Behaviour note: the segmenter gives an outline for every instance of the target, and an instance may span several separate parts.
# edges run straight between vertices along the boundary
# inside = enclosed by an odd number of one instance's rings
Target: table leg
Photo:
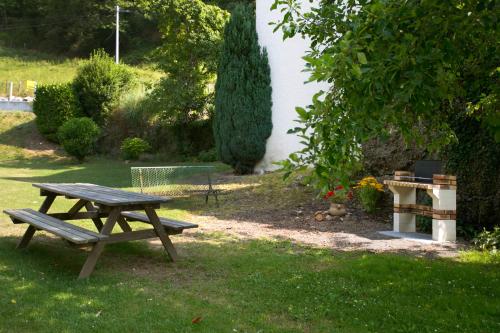
[[[86,261],[83,266],[79,275],[79,279],[86,278],[90,276],[94,269],[98,259],[104,249],[105,245],[105,241],[100,241],[95,243]],[[111,210],[106,222],[100,231],[101,235],[110,235],[121,213],[121,209],[118,207]]]
[[[170,239],[164,229],[154,209],[146,205],[145,211],[151,224],[152,224],[166,251],[172,261],[176,261],[178,257],[177,252]]]
[[[25,232],[20,242],[18,243],[17,248],[20,249],[27,247],[27,246],[33,237],[37,229],[34,227],[30,225]],[[54,201],[56,197],[55,195],[48,195],[45,199],[40,208],[39,207],[39,211],[43,213],[47,213]]]
[[[101,231],[103,227],[103,223],[101,219],[98,217],[94,217],[96,218],[92,218],[92,220],[98,231]],[[97,209],[91,202],[87,202],[85,205],[87,211],[90,212],[96,212],[97,210]]]

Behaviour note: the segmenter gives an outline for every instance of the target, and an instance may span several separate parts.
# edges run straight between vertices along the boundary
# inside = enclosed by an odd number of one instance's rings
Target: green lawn
[[[0,45],[0,96],[5,95],[6,93],[5,81],[11,81],[16,82],[29,80],[38,82],[38,84],[46,84],[70,82],[76,74],[78,66],[84,61],[80,59],[60,57],[27,50],[22,50],[7,48]],[[146,67],[131,67],[141,82],[146,82],[150,83],[159,80],[161,73]]]
[[[472,252],[464,253],[457,259],[429,259],[400,254],[377,254],[358,252],[339,252],[302,246],[288,242],[264,239],[241,241],[223,233],[194,233],[174,238],[182,260],[171,264],[159,247],[140,242],[108,246],[90,279],[83,281],[75,280],[86,254],[53,237],[37,234],[27,250],[19,251],[14,248],[25,226],[13,225],[3,213],[0,220],[0,332],[291,332],[500,332],[500,257]],[[100,158],[78,165],[63,157],[41,155],[23,150],[24,141],[4,124],[9,123],[27,136],[32,125],[28,116],[10,114],[0,119],[0,209],[22,207],[37,208],[40,204],[39,192],[30,185],[34,182],[89,182],[121,188],[130,187],[129,164]],[[257,199],[265,201],[283,190],[277,182],[262,181],[259,193],[266,196]],[[194,211],[184,203],[160,210],[161,215],[183,217]],[[222,204],[233,211],[249,207],[231,207],[230,195]],[[56,201],[55,209],[67,209],[68,203]],[[192,319],[201,316],[201,322],[193,324]]]

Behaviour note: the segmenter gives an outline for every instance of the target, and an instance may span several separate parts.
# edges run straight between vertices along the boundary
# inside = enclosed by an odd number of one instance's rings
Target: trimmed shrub
[[[60,126],[66,121],[77,116],[79,112],[78,104],[70,84],[54,84],[52,85],[44,85],[37,88],[35,99],[33,105],[33,110],[36,116],[36,125],[41,134],[49,140],[54,142],[58,142],[57,132]]]
[[[199,152],[197,159],[198,160],[201,162],[213,162],[217,161],[218,155],[217,157],[217,152],[215,148],[213,148],[208,150]]]
[[[121,146],[121,150],[123,158],[127,160],[135,160],[139,159],[140,155],[152,149],[148,142],[138,137],[128,138],[123,141]]]
[[[94,120],[98,125],[104,125],[109,115],[117,105],[120,97],[122,93],[129,89],[133,81],[133,74],[126,66],[115,64],[113,59],[103,50],[96,50],[91,54],[90,58],[84,65],[79,68],[73,83],[74,92],[81,106],[82,110],[86,115]]]
[[[91,119],[86,117],[74,118],[67,121],[59,128],[58,133],[59,140],[65,151],[70,155],[78,159],[79,162],[82,162],[86,156],[90,155],[93,151],[100,132],[99,128],[95,122]]]
[[[224,40],[219,66],[215,91],[215,103],[214,134],[217,150],[222,162],[231,165],[237,174],[247,174],[253,172],[254,166],[264,157],[267,138],[271,135],[272,127],[272,111],[270,70],[266,51],[261,49],[258,43],[253,9],[247,5],[238,5],[225,29]]]

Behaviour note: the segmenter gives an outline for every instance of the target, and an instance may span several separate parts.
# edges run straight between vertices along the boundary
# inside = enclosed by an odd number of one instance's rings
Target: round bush
[[[57,132],[60,126],[66,121],[77,116],[79,112],[78,104],[70,84],[54,84],[52,85],[44,85],[37,88],[35,99],[33,105],[33,110],[36,116],[36,124],[41,134],[49,140],[58,143]]]
[[[140,138],[134,137],[136,138],[128,138],[123,141],[121,147],[121,151],[124,159],[129,160],[137,160],[141,154],[146,152],[150,150],[151,148],[148,142]]]
[[[96,123],[89,118],[83,117],[81,118],[74,118],[67,121],[59,128],[58,135],[59,140],[66,152],[70,155],[76,158],[81,162],[89,155],[93,152],[94,147],[100,133],[99,128]]]
[[[132,86],[133,74],[126,66],[115,64],[113,59],[103,50],[98,50],[93,53],[88,61],[83,66],[79,68],[73,83],[73,88],[75,93],[84,113],[100,125],[104,124],[109,115],[117,105],[121,94]]]
[[[217,152],[218,151],[214,148],[208,150],[202,151],[198,154],[197,159],[202,162],[213,162],[217,161],[218,157]]]

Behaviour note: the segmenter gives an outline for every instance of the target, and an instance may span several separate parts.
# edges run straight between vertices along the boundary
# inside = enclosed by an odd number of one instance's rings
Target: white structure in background
[[[297,135],[286,134],[288,130],[297,126],[296,120],[297,116],[295,109],[298,106],[304,107],[311,104],[313,95],[322,89],[327,89],[327,85],[321,85],[317,83],[304,83],[308,80],[309,74],[304,72],[305,62],[302,58],[305,54],[309,47],[309,41],[297,36],[292,39],[283,40],[282,31],[273,32],[274,26],[270,26],[269,22],[278,22],[282,14],[279,10],[270,11],[270,7],[275,0],[256,0],[256,26],[260,45],[267,49],[271,71],[272,93],[272,100],[273,104],[272,113],[273,131],[267,142],[266,153],[263,159],[256,167],[255,172],[269,171],[278,168],[273,163],[287,158],[289,154],[302,148]],[[311,7],[309,0],[302,0],[303,9],[306,10]]]

